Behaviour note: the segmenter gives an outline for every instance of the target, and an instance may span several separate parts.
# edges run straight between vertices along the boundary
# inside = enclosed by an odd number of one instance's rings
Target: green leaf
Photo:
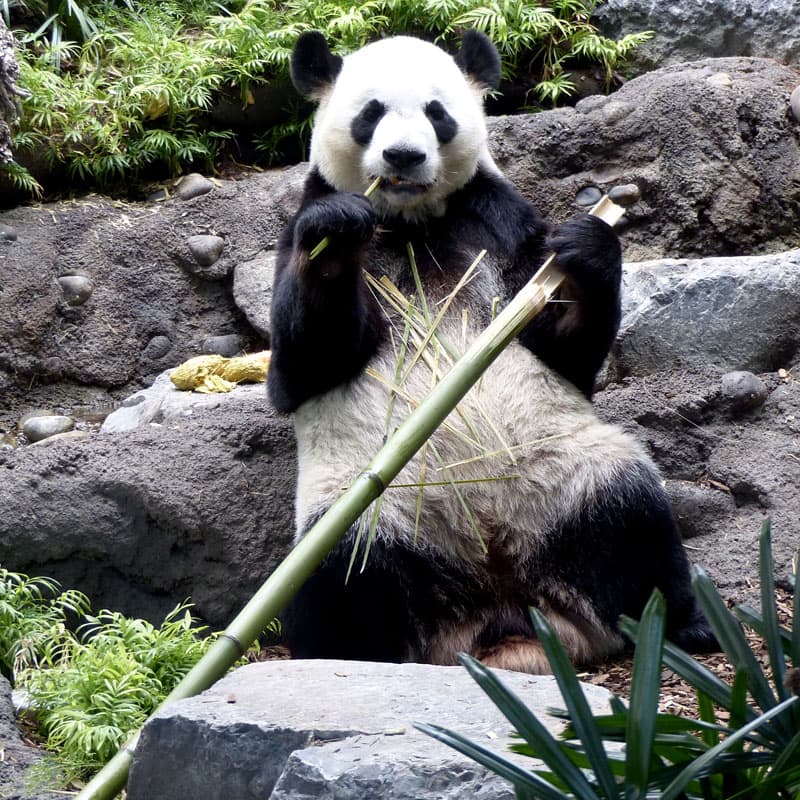
[[[783,701],[789,697],[789,692],[785,685],[786,667],[782,648],[775,600],[774,563],[771,542],[771,522],[768,517],[763,524],[759,541],[760,561],[761,606],[765,629],[764,635],[766,642],[773,679],[779,698]]]
[[[800,702],[800,698],[793,697],[776,705],[771,709],[739,729],[723,741],[696,759],[681,772],[679,776],[666,787],[659,800],[678,800],[688,785],[703,774],[715,769],[716,764],[720,756],[769,720],[777,717],[796,703]]]
[[[664,639],[666,609],[664,599],[659,591],[655,589],[644,610],[639,627],[639,634],[634,655],[631,684],[630,711],[627,715],[626,738],[627,752],[625,782],[626,786],[626,800],[637,800],[646,796],[649,778],[658,711],[659,694],[661,682],[661,657]]]
[[[708,669],[694,659],[680,648],[667,641],[664,645],[663,658],[663,664],[673,671],[698,690],[704,692],[714,702],[726,709],[731,709],[731,690],[729,686]],[[638,636],[638,623],[623,615],[620,621],[620,630],[635,642]],[[755,718],[757,715],[751,708],[748,712],[749,718]]]
[[[575,730],[582,743],[596,778],[604,796],[609,800],[618,796],[618,787],[608,763],[603,743],[587,701],[580,686],[573,666],[553,630],[543,615],[537,609],[531,608],[531,616],[538,638],[544,648],[555,677],[567,706]]]
[[[763,711],[771,709],[776,703],[776,698],[735,617],[729,612],[714,585],[702,569],[694,566],[692,583],[699,602],[722,647],[736,669],[744,669],[748,676],[748,683],[752,697]]]
[[[500,681],[494,673],[469,655],[460,654],[459,659],[473,678],[531,747],[534,752],[575,795],[583,800],[596,800],[597,796],[584,775],[563,752],[558,742],[519,698]]]

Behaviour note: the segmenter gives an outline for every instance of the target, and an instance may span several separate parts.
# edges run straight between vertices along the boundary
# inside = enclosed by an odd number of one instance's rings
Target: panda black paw
[[[369,241],[373,234],[376,223],[376,214],[368,198],[362,195],[353,193],[337,192],[318,199],[305,207],[297,217],[294,228],[294,246],[298,249],[311,250],[317,246],[324,237],[329,237],[331,243],[336,249],[360,246]]]
[[[585,215],[569,220],[558,227],[547,237],[547,247],[556,253],[556,264],[559,269],[579,284],[593,287],[606,286],[616,289],[621,282],[621,247],[618,239],[612,228],[605,221],[590,215]]]

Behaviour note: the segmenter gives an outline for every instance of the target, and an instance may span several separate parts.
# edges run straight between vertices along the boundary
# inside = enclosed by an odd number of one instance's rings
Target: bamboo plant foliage
[[[766,521],[760,539],[761,612],[741,605],[730,614],[703,570],[696,570],[693,581],[700,603],[737,673],[731,687],[686,653],[664,640],[665,606],[656,590],[639,623],[623,618],[622,629],[635,643],[630,706],[617,697],[610,698],[610,715],[590,716],[575,674],[547,621],[536,610],[531,613],[568,709],[549,712],[568,722],[559,740],[552,736],[492,672],[467,656],[462,659],[469,672],[508,719],[521,741],[511,747],[517,753],[543,760],[544,767],[527,771],[517,762],[478,745],[451,731],[420,722],[416,727],[510,780],[519,798],[599,800],[649,798],[661,800],[796,799],[800,794],[800,654],[796,601],[791,631],[779,626],[775,603],[770,523]],[[657,712],[662,663],[696,688],[701,719]],[[769,659],[769,675],[765,674],[742,633],[737,617],[764,637]],[[794,599],[800,596],[800,576],[795,576]],[[624,750],[606,746],[624,744]]]
[[[322,30],[339,53],[350,52],[375,39],[402,33],[432,37],[455,49],[465,26],[488,32],[501,52],[505,77],[531,70],[537,77],[529,100],[555,104],[575,90],[569,69],[572,63],[597,63],[610,83],[618,67],[650,34],[630,34],[616,41],[600,36],[591,21],[594,1],[570,0],[539,5],[479,0],[293,0],[280,4],[265,0],[219,4],[210,0],[149,0],[119,4],[96,1],[0,0],[0,11],[17,35],[22,84],[29,92],[13,143],[19,161],[33,160],[65,171],[74,182],[107,187],[129,184],[157,167],[174,175],[192,166],[213,170],[235,133],[231,128],[209,128],[208,111],[221,99],[234,97],[246,108],[255,103],[258,87],[286,84],[291,48],[302,31]],[[253,142],[263,161],[273,164],[287,149],[303,149],[309,133],[308,106],[287,98],[283,121],[255,136]],[[26,192],[37,192],[37,180],[17,161],[0,167],[9,179]]]

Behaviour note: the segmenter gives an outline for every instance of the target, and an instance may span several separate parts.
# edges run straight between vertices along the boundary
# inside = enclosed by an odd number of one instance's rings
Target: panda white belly
[[[481,562],[487,547],[524,562],[533,556],[548,535],[585,508],[636,463],[650,464],[640,445],[616,427],[599,421],[586,398],[516,341],[505,350],[429,441],[400,473],[381,499],[378,535],[392,538],[423,551],[429,547],[473,563]],[[419,361],[396,394],[391,424],[386,423],[396,359],[391,343],[387,341],[362,375],[354,381],[306,402],[295,414],[299,467],[297,502],[298,531],[302,531],[350,485],[400,423],[431,388],[432,371]],[[464,341],[460,315],[440,325],[441,334],[452,343]],[[477,329],[467,332],[470,339],[480,333]]]

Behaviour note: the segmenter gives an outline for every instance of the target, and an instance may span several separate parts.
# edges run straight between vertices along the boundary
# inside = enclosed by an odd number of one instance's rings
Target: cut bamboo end
[[[555,254],[551,254],[530,281],[536,284],[548,299],[554,293],[561,283],[564,277],[562,273],[557,269]],[[624,207],[610,199],[608,195],[604,195],[588,212],[592,216],[598,217],[612,227],[616,225],[625,213]]]

